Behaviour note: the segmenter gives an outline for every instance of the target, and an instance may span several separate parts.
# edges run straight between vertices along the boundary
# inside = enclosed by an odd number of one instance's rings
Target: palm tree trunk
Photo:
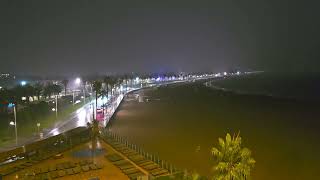
[[[95,115],[97,111],[97,106],[98,94],[96,90],[96,106]],[[93,109],[94,111],[94,108]]]

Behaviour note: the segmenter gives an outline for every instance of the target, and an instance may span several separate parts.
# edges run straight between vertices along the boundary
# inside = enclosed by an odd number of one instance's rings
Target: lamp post
[[[17,123],[16,118],[17,120],[16,115],[16,106],[14,105],[13,109],[14,107],[14,113],[15,127],[15,131],[16,143],[16,147],[18,144],[18,140],[17,127]]]
[[[38,134],[40,135],[40,123],[37,123]]]
[[[72,90],[73,98],[72,102],[73,104],[74,107],[74,98],[75,100],[74,94],[74,90]]]
[[[14,117],[14,122],[12,121],[11,120],[10,125],[14,125],[15,127],[15,133],[16,147],[18,144],[18,140],[17,127],[17,123],[16,118],[17,120],[16,115],[16,107],[14,103],[11,103],[7,106],[9,107],[13,107]]]
[[[56,94],[55,99],[55,108],[56,120],[58,117],[58,107],[57,104],[58,106],[57,98],[58,100],[57,96],[58,97]]]
[[[75,80],[75,84],[78,86],[81,82],[81,79],[80,78],[76,78]],[[74,103],[75,98],[74,93],[74,89],[73,92],[73,106],[75,102]]]

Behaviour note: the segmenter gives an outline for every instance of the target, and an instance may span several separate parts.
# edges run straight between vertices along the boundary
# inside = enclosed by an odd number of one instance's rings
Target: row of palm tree
[[[0,91],[0,101],[3,102],[11,102],[22,103],[22,97],[25,97],[25,102],[27,103],[31,102],[29,100],[30,97],[37,97],[39,101],[41,96],[48,97],[52,95],[58,95],[62,90],[62,86],[61,86],[57,84],[49,83],[45,85],[44,85],[40,83],[37,83],[33,85],[27,84],[23,86],[22,85],[18,85],[11,89],[3,88]]]

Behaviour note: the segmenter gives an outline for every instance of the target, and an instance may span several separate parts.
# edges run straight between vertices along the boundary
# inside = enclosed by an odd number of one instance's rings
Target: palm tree
[[[51,85],[52,93],[55,95],[60,95],[58,94],[62,92],[62,86],[57,84],[53,84]]]
[[[64,93],[66,97],[67,86],[69,82],[69,80],[65,79],[63,81],[62,79],[62,83],[64,86]]]
[[[101,81],[96,80],[96,81],[93,82],[93,90],[95,91],[96,99],[96,110],[97,108],[97,100],[99,96],[101,93],[102,85]]]
[[[42,92],[44,87],[43,86],[41,83],[36,83],[34,86],[35,95],[37,96],[38,100],[39,102],[40,100],[40,96]]]
[[[241,138],[238,133],[236,136],[231,137],[228,132],[225,139],[219,138],[219,144],[218,148],[213,147],[211,151],[212,155],[216,158],[217,164],[214,168],[215,173],[212,179],[219,180],[245,180],[249,179],[251,170],[254,167],[255,161],[251,156],[251,151],[247,148],[241,147]]]
[[[106,76],[105,78],[104,76],[103,82],[105,83],[106,91],[106,97],[108,98],[109,89],[109,85],[111,81],[111,77],[110,76]]]
[[[125,89],[127,93],[128,90],[128,85],[129,75],[125,74],[123,77],[123,78],[125,82]]]
[[[87,126],[91,131],[90,130],[91,138],[92,148],[91,150],[92,160],[93,160],[95,149],[96,151],[97,139],[99,135],[99,124],[97,120],[93,119],[92,122],[93,123],[89,123],[88,121]]]
[[[109,84],[111,88],[111,97],[113,94],[113,90],[112,90],[115,86],[117,82],[117,79],[115,77],[111,77],[113,78],[110,78]]]

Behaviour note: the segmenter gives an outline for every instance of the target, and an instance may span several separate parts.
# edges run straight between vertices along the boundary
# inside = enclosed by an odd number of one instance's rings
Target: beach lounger
[[[88,165],[84,165],[86,166],[82,166],[81,168],[83,172],[86,172],[90,170]]]
[[[83,160],[79,162],[80,166],[83,166],[87,164],[87,161]]]
[[[36,175],[41,173],[41,169],[37,168],[33,170],[35,171],[34,172]]]
[[[50,172],[50,177],[53,179],[57,179],[55,178],[59,177],[58,172],[56,171],[52,171],[54,172]]]
[[[105,157],[112,162],[119,161],[119,160],[123,160],[124,159],[120,156],[116,154],[111,154],[113,155],[106,155]]]
[[[49,169],[49,171],[56,171],[57,169],[58,168],[54,165],[55,166],[50,166]]]
[[[142,163],[138,163],[139,166],[146,166],[152,164],[153,164],[155,163],[149,160],[147,161]]]
[[[150,161],[145,159],[141,159],[139,160],[131,160],[137,164],[142,164]]]
[[[131,164],[127,164],[129,165],[124,165],[118,166],[121,170],[130,169],[130,168],[134,168],[135,166]]]
[[[154,170],[150,173],[154,176],[157,176],[166,174],[170,173],[167,171],[169,170],[163,169],[159,170],[155,170],[157,171]]]
[[[113,162],[114,165],[119,166],[120,165],[131,164],[129,161],[125,160],[121,160],[119,161]]]
[[[66,173],[69,175],[73,175],[74,173],[73,169],[71,167],[70,169],[66,169]]]
[[[136,168],[133,168],[129,169],[123,170],[123,174],[124,172],[127,176],[128,175],[140,172],[140,170]]]
[[[97,169],[102,169],[103,167],[103,165],[101,164],[96,164]]]
[[[57,170],[63,170],[64,169],[64,165],[62,164],[57,164],[56,167]]]
[[[132,180],[138,179],[137,178],[137,177],[146,175],[141,172],[137,172],[139,173],[130,174],[128,177]]]
[[[58,172],[58,176],[61,177],[65,176],[66,174],[67,173],[63,170],[59,170]]]
[[[97,169],[96,164],[90,164],[89,167],[91,170],[96,170]]]
[[[77,174],[81,172],[81,168],[78,166],[77,166],[73,168],[74,173]]]
[[[149,164],[151,165],[143,166],[144,170],[145,169],[149,171],[159,168],[159,166],[154,164]]]
[[[126,153],[126,156],[129,156],[127,157],[137,155],[139,154],[135,151],[131,151],[131,152]]]

